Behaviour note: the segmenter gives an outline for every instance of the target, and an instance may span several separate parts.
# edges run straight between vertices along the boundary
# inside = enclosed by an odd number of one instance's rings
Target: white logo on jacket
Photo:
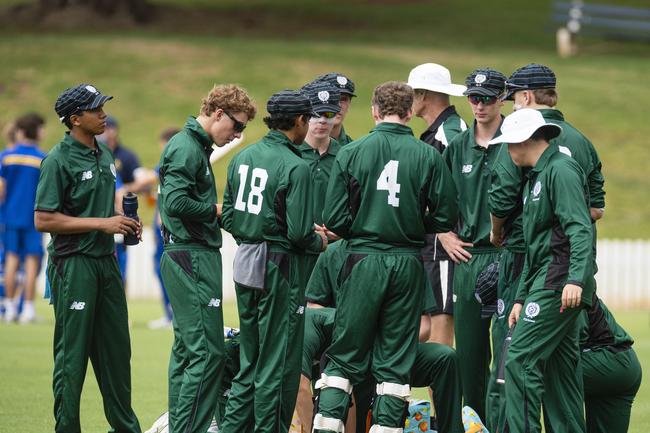
[[[90,170],[82,172],[82,175],[81,180],[83,181],[87,180],[92,179],[93,175],[92,170]]]
[[[533,199],[531,200],[535,201],[539,200],[540,196],[539,198],[540,191],[541,193],[542,186],[540,181],[537,181],[534,186],[533,189]]]
[[[472,170],[473,169],[473,165],[471,164],[466,164],[462,166],[461,174],[462,173],[470,173]]]
[[[217,298],[213,298],[209,300],[208,307],[213,307],[217,308],[220,306],[221,300]]]
[[[535,323],[535,321],[531,319],[537,316],[540,312],[540,307],[539,303],[531,302],[526,305],[525,310],[526,317],[523,320],[533,323]]]
[[[69,308],[71,310],[76,310],[80,311],[84,309],[85,307],[85,302],[73,301]]]

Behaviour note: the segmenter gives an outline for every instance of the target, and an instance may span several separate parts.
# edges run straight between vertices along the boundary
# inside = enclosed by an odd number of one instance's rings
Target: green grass
[[[0,357],[0,433],[28,433],[53,431],[51,379],[52,365],[52,338],[53,318],[52,309],[41,301],[38,305],[38,312],[45,319],[42,323],[32,326],[24,326],[0,324],[0,346],[2,350]],[[132,358],[133,405],[143,428],[148,428],[155,418],[166,409],[167,375],[168,356],[172,340],[171,331],[152,331],[146,328],[147,321],[160,317],[161,307],[159,303],[151,301],[130,302]],[[82,397],[81,410],[82,431],[89,433],[107,432],[108,427],[103,414],[101,399],[91,367],[89,368]],[[634,347],[645,371],[650,371],[650,314],[646,311],[625,312],[618,313],[617,319],[636,340]],[[650,422],[650,388],[643,383],[633,408],[630,433],[644,433]],[[236,308],[234,303],[226,303],[224,307],[225,323],[231,325],[237,324]],[[415,396],[425,398],[425,390],[417,389]]]
[[[405,80],[412,66],[427,61],[435,61],[449,66],[456,82],[461,82],[473,68],[489,65],[508,74],[518,66],[533,61],[550,65],[559,77],[560,107],[571,122],[590,137],[597,147],[603,162],[607,195],[607,215],[599,224],[600,237],[650,238],[650,201],[645,199],[650,183],[646,174],[650,151],[647,141],[650,129],[642,103],[650,99],[650,90],[642,84],[650,67],[650,58],[622,52],[610,55],[587,55],[564,61],[544,47],[503,49],[493,46],[452,49],[447,46],[403,46],[365,42],[291,41],[272,39],[196,36],[38,34],[6,34],[0,40],[0,57],[8,67],[0,68],[0,128],[13,117],[27,110],[36,110],[45,114],[48,122],[44,147],[49,148],[59,140],[64,130],[55,117],[53,102],[62,89],[75,83],[89,81],[116,98],[105,107],[120,120],[123,143],[139,154],[144,165],[152,167],[158,162],[158,135],[165,127],[182,125],[188,115],[197,113],[201,99],[214,83],[237,82],[248,89],[258,103],[259,114],[246,131],[246,144],[258,139],[267,131],[262,121],[266,100],[271,93],[284,88],[296,88],[321,73],[334,70],[348,74],[357,84],[358,90],[345,125],[352,137],[363,135],[373,126],[370,115],[369,101],[372,90],[379,82],[395,79]],[[225,168],[229,158],[225,158],[215,166],[219,193],[223,192]],[[464,98],[452,98],[463,117],[469,121],[472,113]],[[426,127],[420,119],[415,119],[411,124],[417,134]],[[144,219],[150,219],[151,210],[144,209]],[[507,104],[503,113],[510,113],[511,105]]]

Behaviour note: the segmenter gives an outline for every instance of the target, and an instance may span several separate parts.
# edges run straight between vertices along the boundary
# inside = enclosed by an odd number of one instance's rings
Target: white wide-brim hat
[[[424,63],[412,69],[409,75],[408,81],[408,85],[414,89],[423,89],[455,96],[463,96],[467,86],[452,83],[449,70],[443,66],[432,63]]]
[[[512,113],[505,118],[501,126],[501,135],[489,141],[488,144],[509,143],[520,143],[525,141],[531,137],[535,132],[541,128],[546,128],[550,130],[549,138],[555,138],[561,133],[562,129],[560,126],[552,123],[547,123],[540,112],[538,110],[527,108],[523,108]]]

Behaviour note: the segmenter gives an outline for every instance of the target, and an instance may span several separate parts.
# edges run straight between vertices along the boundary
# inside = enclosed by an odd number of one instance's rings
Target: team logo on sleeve
[[[540,308],[539,304],[534,302],[531,302],[526,305],[525,310],[526,317],[523,319],[530,322],[535,323],[535,321],[531,319],[537,316],[540,312]]]
[[[116,169],[115,164],[111,163],[110,166],[110,170],[114,177],[116,178]]]
[[[502,316],[505,310],[505,304],[503,300],[502,299],[498,299],[497,304],[497,312],[498,316]]]
[[[328,102],[330,95],[328,91],[321,91],[319,92],[318,93],[318,97],[321,102]]]

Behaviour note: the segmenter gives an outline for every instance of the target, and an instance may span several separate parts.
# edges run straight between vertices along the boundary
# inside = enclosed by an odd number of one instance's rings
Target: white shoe
[[[168,433],[168,412],[163,413],[154,423],[150,429],[143,433]]]
[[[11,323],[15,322],[17,317],[17,313],[15,304],[11,301],[9,300],[5,300],[5,308],[4,321],[7,323]]]
[[[219,433],[219,430],[216,419],[213,418],[213,419],[206,433]]]
[[[161,318],[153,320],[148,322],[148,328],[153,330],[166,329],[171,329],[172,327],[172,322],[165,317],[161,317]]]
[[[26,324],[35,323],[38,319],[36,315],[33,305],[31,307],[25,306],[24,306],[23,310],[18,319],[19,324]]]

